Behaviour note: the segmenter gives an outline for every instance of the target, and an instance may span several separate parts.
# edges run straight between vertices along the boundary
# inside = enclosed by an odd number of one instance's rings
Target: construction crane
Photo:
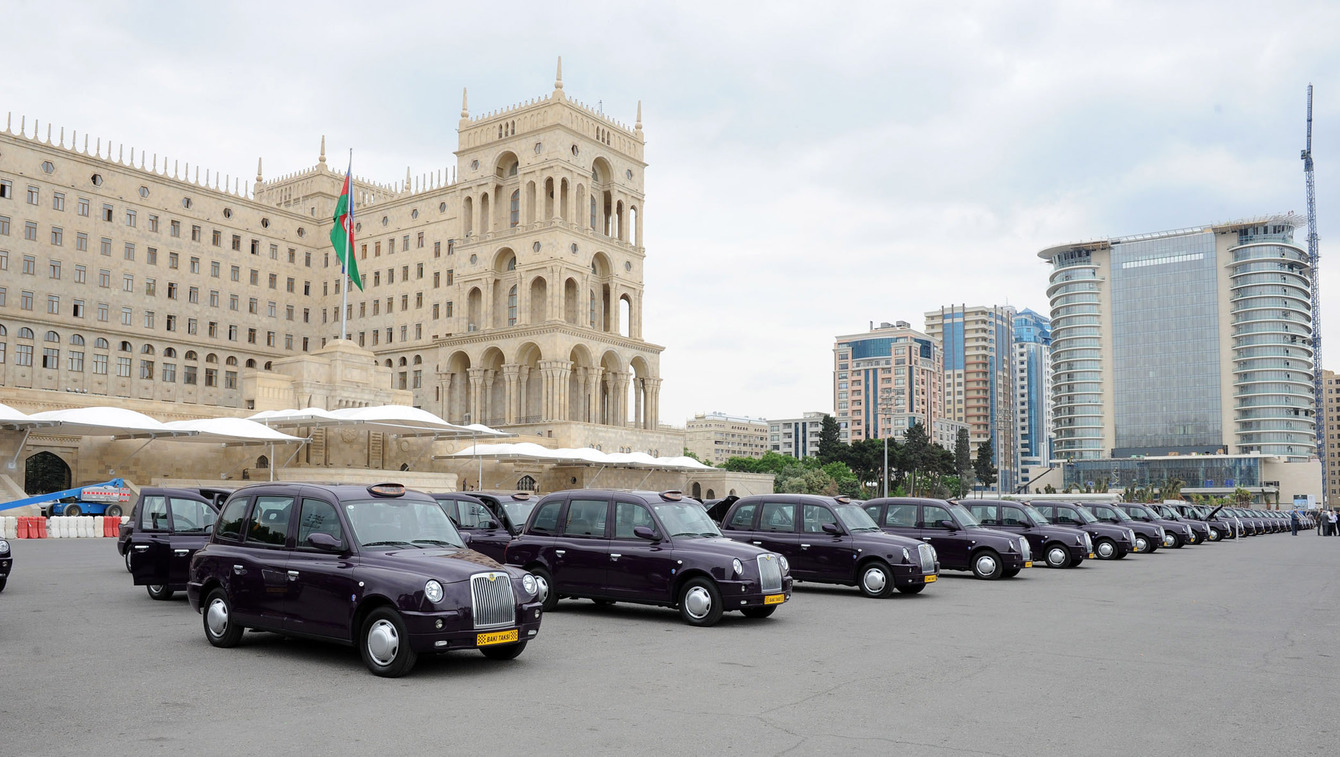
[[[1304,164],[1308,229],[1308,251],[1312,282],[1311,295],[1314,372],[1314,415],[1318,456],[1322,459],[1321,474],[1321,500],[1323,508],[1331,504],[1325,501],[1328,490],[1326,432],[1322,367],[1321,303],[1320,293],[1319,252],[1315,200],[1315,179],[1312,152],[1312,110],[1313,86],[1309,83],[1307,91],[1306,144],[1300,156]]]

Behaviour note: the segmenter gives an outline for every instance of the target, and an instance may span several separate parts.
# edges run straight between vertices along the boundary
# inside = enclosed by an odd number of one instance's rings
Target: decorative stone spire
[[[326,148],[325,135],[322,135],[321,139],[321,143],[319,160],[319,164],[323,166],[326,164]]]
[[[462,119],[468,119],[469,115],[468,106],[468,88],[463,88],[462,107],[460,117]]]
[[[258,157],[258,163],[256,179],[256,184],[260,184],[263,183],[262,166],[262,158]]]
[[[412,180],[411,175],[411,169],[407,165],[405,182],[404,189],[405,192],[410,192]]]
[[[552,98],[560,101],[565,100],[565,94],[563,90],[561,55],[558,59],[555,85],[555,89]]]
[[[642,125],[642,104],[639,98],[637,105],[637,110],[635,128],[635,135],[641,136],[643,128]]]

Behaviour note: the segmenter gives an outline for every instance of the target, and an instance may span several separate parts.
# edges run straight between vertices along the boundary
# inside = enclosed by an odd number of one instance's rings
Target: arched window
[[[17,337],[20,339],[26,339],[30,340],[34,339],[34,332],[30,328],[26,327],[21,327],[18,332]]]
[[[234,356],[228,356],[225,361],[225,365],[230,366],[236,367],[238,364],[237,358]]]
[[[524,475],[518,480],[516,489],[520,491],[537,491],[537,485],[535,479],[529,475]]]
[[[595,292],[590,292],[589,317],[589,323],[591,328],[596,328],[596,317],[597,313],[596,308],[596,301]]]
[[[253,369],[256,367],[256,363],[255,359],[247,359],[244,367],[251,369]]]
[[[403,356],[399,358],[398,365],[401,367],[405,367],[408,363],[407,358]]]
[[[124,352],[133,352],[132,344],[128,341],[121,341],[119,347],[119,351]]]
[[[155,350],[153,346],[149,344],[142,345],[141,354],[148,355],[155,355]]]
[[[272,361],[268,361],[264,364],[263,369],[269,372],[272,368]]]
[[[507,271],[516,271],[516,257],[509,257],[505,267]]]
[[[590,229],[595,230],[599,229],[597,222],[597,213],[598,207],[596,199],[593,192],[590,202]]]
[[[85,340],[82,335],[76,334],[72,334],[69,341],[70,345],[75,346],[85,346]]]
[[[61,341],[60,337],[58,333],[54,331],[48,331],[45,335],[45,341],[50,342],[54,342],[58,343]]]
[[[205,358],[205,363],[218,363],[217,355],[214,353],[208,353]]]
[[[416,354],[413,358],[412,364],[417,365],[422,364],[422,359],[421,355]]]
[[[109,349],[109,342],[104,338],[99,337],[95,339],[94,346],[95,349]]]
[[[509,290],[508,296],[507,313],[507,322],[508,326],[515,326],[517,322],[517,286],[513,285]]]
[[[520,192],[518,188],[511,193],[510,204],[510,226],[514,227],[518,226],[520,217]],[[513,169],[513,176],[515,173],[515,166]]]
[[[0,324],[0,337],[7,336],[7,329],[4,325]]]
[[[198,357],[196,352],[192,350],[189,350],[184,353],[184,359],[190,361],[197,361]]]

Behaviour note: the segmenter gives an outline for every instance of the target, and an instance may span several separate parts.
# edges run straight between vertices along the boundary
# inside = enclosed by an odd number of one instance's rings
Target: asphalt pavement
[[[920,595],[866,600],[853,588],[804,585],[769,620],[751,620],[731,612],[716,628],[690,629],[673,610],[566,600],[545,618],[539,637],[514,662],[489,661],[473,651],[423,658],[408,677],[387,680],[370,675],[353,649],[250,632],[235,649],[211,648],[183,593],[165,603],[132,584],[111,539],[13,541],[16,568],[0,598],[0,756],[103,755],[590,754],[1242,755],[1334,753],[1340,739],[1340,540],[1308,533],[1259,537],[1086,564],[1071,570],[1028,569],[1015,579],[987,582],[949,571]]]

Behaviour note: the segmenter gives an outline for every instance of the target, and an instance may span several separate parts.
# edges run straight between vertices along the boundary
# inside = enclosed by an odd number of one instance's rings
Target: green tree
[[[840,439],[840,428],[838,423],[831,415],[825,414],[822,419],[817,456],[822,464],[826,464],[842,460],[843,445]]]
[[[863,493],[860,481],[844,462],[832,462],[823,466],[820,470],[832,478],[836,485],[838,493],[853,498],[861,498]]]
[[[775,492],[780,493],[794,493],[813,494],[827,496],[834,496],[839,493],[837,482],[822,469],[814,469],[797,466],[784,471],[784,475],[776,479]]]
[[[954,453],[955,461],[955,470],[959,479],[959,489],[958,496],[963,496],[969,483],[972,469],[971,451],[967,427],[959,429],[956,436]]]
[[[979,443],[974,464],[974,472],[977,479],[984,487],[990,487],[997,481],[997,475],[994,458],[994,451],[990,438]]]
[[[683,450],[683,456],[688,457],[699,462],[705,462],[700,459],[697,455],[686,447]]]
[[[935,448],[931,443],[924,426],[919,422],[914,422],[906,431],[902,443],[901,470],[905,470],[910,475],[912,483],[910,488],[915,497],[918,490],[917,479],[917,471],[931,472],[934,464],[936,455]]]

